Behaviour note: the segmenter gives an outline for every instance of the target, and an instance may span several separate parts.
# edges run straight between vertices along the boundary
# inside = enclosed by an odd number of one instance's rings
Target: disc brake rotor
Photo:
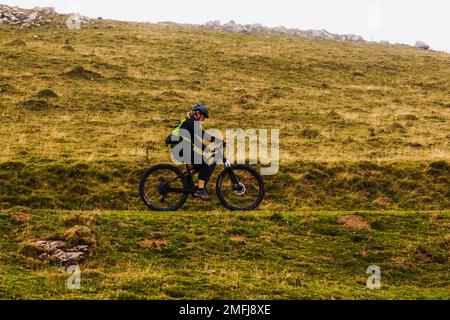
[[[235,195],[236,194],[240,196],[243,196],[246,192],[246,188],[244,184],[240,183],[239,184],[239,190],[238,188],[234,188]]]

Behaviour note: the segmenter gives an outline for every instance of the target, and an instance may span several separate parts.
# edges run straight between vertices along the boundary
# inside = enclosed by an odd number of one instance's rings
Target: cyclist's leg
[[[209,176],[210,168],[208,164],[204,162],[202,157],[202,162],[199,164],[195,164],[194,167],[199,173],[199,177],[198,190],[195,192],[194,197],[199,198],[202,200],[206,201],[210,200],[210,197],[205,188],[206,186],[206,182]]]
[[[201,157],[201,164],[195,164],[194,167],[199,173],[199,189],[205,189],[205,186],[210,175],[211,166]],[[194,158],[195,156],[193,151],[192,160],[194,164]]]

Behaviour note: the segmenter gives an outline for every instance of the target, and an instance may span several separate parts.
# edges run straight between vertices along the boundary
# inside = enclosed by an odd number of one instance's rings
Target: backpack
[[[165,143],[167,147],[172,148],[182,141],[183,138],[181,137],[180,136],[177,142],[175,139],[173,139],[174,136],[178,136],[179,132],[179,131],[181,127],[187,119],[186,118],[182,120],[181,120],[177,126],[173,129],[171,134],[166,138]]]

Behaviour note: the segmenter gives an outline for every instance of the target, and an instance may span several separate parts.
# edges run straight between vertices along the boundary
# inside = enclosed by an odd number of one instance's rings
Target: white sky
[[[210,20],[220,20],[225,23],[232,19],[241,24],[254,23],[258,22],[267,26],[279,26],[294,27],[302,29],[324,29],[336,33],[352,33],[361,35],[367,40],[387,40],[393,43],[402,43],[413,44],[418,40],[423,40],[437,50],[444,50],[450,53],[450,0],[307,0],[154,0],[101,1],[87,0],[18,0],[14,1],[0,0],[4,4],[30,8],[37,6],[54,6],[58,12],[66,13],[77,12],[90,17],[100,17],[120,20],[154,22],[163,21],[170,21],[182,23],[203,23]]]

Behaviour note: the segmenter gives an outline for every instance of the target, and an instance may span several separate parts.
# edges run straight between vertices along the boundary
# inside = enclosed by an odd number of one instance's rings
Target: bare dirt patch
[[[149,249],[154,248],[161,249],[169,246],[170,245],[170,241],[161,239],[156,240],[150,239],[145,239],[141,241],[140,242],[140,246],[143,248]]]
[[[245,237],[241,236],[233,236],[229,238],[230,241],[237,242],[245,242],[247,239]]]
[[[267,242],[268,242],[272,241],[272,237],[267,235],[264,235],[260,237],[261,240]]]
[[[30,218],[30,215],[25,213],[17,212],[13,212],[12,214],[11,212],[11,217],[17,221],[20,222],[29,222]]]
[[[338,222],[343,226],[346,228],[362,230],[371,230],[371,226],[367,220],[364,217],[356,215],[350,215],[346,216],[341,216],[338,218]]]

